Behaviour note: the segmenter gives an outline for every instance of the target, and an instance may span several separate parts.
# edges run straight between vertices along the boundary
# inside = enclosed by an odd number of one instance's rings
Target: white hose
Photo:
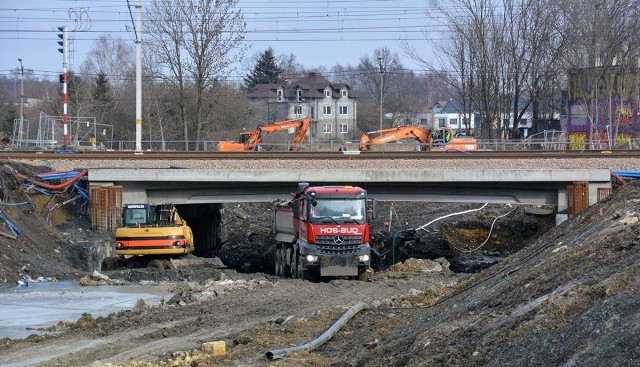
[[[465,214],[481,210],[485,208],[488,204],[489,203],[485,203],[482,207],[475,209],[468,210],[460,212],[454,213],[449,214],[435,219],[422,226],[417,228],[416,230],[425,230],[426,227],[435,222],[442,219],[453,216]]]
[[[517,209],[516,207],[508,212],[499,216],[495,217],[491,225],[489,232],[485,241],[480,244],[476,247],[472,249],[468,250],[464,250],[458,249],[459,251],[464,252],[473,252],[479,249],[483,246],[488,242],[490,238],[496,221],[500,218],[504,217],[508,215]]]
[[[296,347],[268,351],[265,356],[269,359],[280,359],[295,353],[307,351],[311,351],[323,344],[336,334],[344,324],[360,311],[364,309],[368,309],[369,305],[365,303],[358,303],[352,307],[335,323],[323,334],[319,337],[310,342],[300,346]]]

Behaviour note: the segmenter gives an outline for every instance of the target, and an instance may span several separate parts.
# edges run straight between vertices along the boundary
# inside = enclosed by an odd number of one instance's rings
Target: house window
[[[448,121],[450,121],[450,125],[453,126],[457,126],[458,124],[458,120],[457,118],[453,118]]]
[[[340,115],[348,115],[348,106],[344,105],[339,107],[339,111]]]
[[[300,90],[297,90],[297,100],[298,102],[302,100],[302,92],[304,91]]]
[[[340,124],[339,129],[340,129],[340,133],[344,134],[348,133],[348,125],[346,124]]]
[[[323,133],[328,134],[330,134],[332,131],[332,125],[329,123],[325,123],[323,127]]]
[[[343,97],[347,97],[348,95],[348,94],[347,90],[341,90],[341,96]]]
[[[444,118],[439,118],[438,121],[438,127],[446,127],[446,119]]]
[[[324,92],[325,97],[331,97],[331,90],[327,89]]]
[[[310,118],[315,118],[315,108],[316,107],[312,106],[310,108]]]
[[[524,118],[522,119],[520,119],[519,126],[524,127],[528,126],[528,119]]]
[[[278,90],[278,102],[282,102],[282,90]]]
[[[323,106],[323,114],[326,115],[331,115],[332,113],[332,109],[331,107],[333,106]]]
[[[302,115],[302,112],[303,110],[301,105],[296,105],[298,106],[294,106],[294,114],[297,115]]]

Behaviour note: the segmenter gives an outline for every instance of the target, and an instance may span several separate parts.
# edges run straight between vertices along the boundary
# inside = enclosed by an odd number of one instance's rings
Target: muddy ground
[[[226,209],[231,231],[219,254],[225,266],[194,265],[172,269],[132,269],[103,273],[111,278],[128,282],[152,281],[172,284],[175,296],[158,306],[140,304],[134,309],[95,318],[87,314],[74,323],[59,323],[46,335],[16,340],[0,339],[0,365],[71,366],[567,366],[629,366],[638,364],[640,331],[638,288],[640,268],[638,245],[640,241],[640,185],[632,182],[577,216],[555,227],[548,216],[530,215],[522,207],[492,206],[471,212],[482,204],[440,205],[421,203],[382,205],[380,217],[374,223],[375,270],[367,281],[335,280],[315,283],[294,279],[281,279],[270,274],[269,249],[262,228],[261,216],[244,215],[252,210],[241,205]],[[108,240],[109,234],[92,232],[72,205],[52,212],[43,210],[49,200],[24,191],[9,168],[36,171],[47,168],[17,166],[9,162],[2,167],[2,203],[29,202],[23,205],[2,205],[2,212],[23,230],[16,239],[0,236],[0,280],[13,287],[25,268],[33,278],[90,279],[94,245]],[[368,307],[354,315],[330,340],[311,351],[292,354],[282,359],[268,359],[265,353],[306,344],[321,335],[351,307],[362,302]],[[203,342],[225,341],[227,354],[217,357],[202,351]],[[446,213],[467,212],[419,228]],[[262,256],[250,256],[253,246]]]

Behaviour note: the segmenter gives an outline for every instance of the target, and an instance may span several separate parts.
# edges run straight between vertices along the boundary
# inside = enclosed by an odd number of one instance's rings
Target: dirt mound
[[[37,167],[4,160],[0,165],[0,212],[4,220],[0,221],[0,245],[2,249],[0,257],[0,286],[17,285],[22,276],[28,276],[33,280],[78,279],[83,271],[93,271],[88,267],[92,260],[92,246],[95,242],[104,240],[108,235],[90,231],[90,224],[77,203],[62,204],[69,199],[70,192],[63,190],[41,190],[18,177],[18,173],[33,179],[40,174],[53,171],[48,167]]]
[[[379,366],[433,365],[496,366],[511,365],[564,366],[629,366],[639,360],[640,325],[637,321],[640,303],[637,294],[640,289],[640,253],[639,249],[640,217],[636,207],[640,201],[640,184],[633,183],[620,189],[606,200],[591,207],[573,219],[563,223],[505,261],[482,272],[444,298],[426,308],[382,338],[374,350],[354,353],[355,365]]]

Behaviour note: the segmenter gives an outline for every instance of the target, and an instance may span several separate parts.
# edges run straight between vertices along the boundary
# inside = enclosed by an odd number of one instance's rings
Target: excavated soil
[[[200,264],[172,269],[144,268],[103,273],[125,284],[144,282],[171,284],[174,296],[156,307],[140,303],[133,309],[95,318],[88,314],[72,323],[58,323],[50,333],[16,340],[0,339],[0,366],[443,366],[629,366],[638,364],[640,333],[638,290],[639,286],[640,186],[634,182],[615,190],[610,197],[555,227],[552,216],[529,215],[525,208],[491,205],[477,211],[482,205],[474,204],[381,203],[381,216],[373,222],[374,271],[367,280],[338,279],[316,283],[275,277],[272,273],[270,244],[263,228],[268,228],[268,208],[251,208],[241,205],[228,205],[223,216],[230,230],[218,254],[226,268]],[[50,199],[22,190],[12,170],[34,174],[47,169],[4,163],[2,171],[2,212],[23,230],[16,239],[1,236],[0,276],[6,286],[14,286],[25,269],[34,279],[38,276],[61,279],[91,279],[94,246],[110,239],[110,234],[92,232],[76,206],[61,207],[53,213],[43,210]],[[312,350],[288,355],[282,359],[268,359],[265,353],[306,344],[321,335],[351,307],[363,301],[367,307],[353,316],[331,339]],[[224,341],[227,353],[218,357],[202,351],[203,342]],[[451,213],[461,214],[435,220]],[[27,202],[16,206],[5,204]]]

